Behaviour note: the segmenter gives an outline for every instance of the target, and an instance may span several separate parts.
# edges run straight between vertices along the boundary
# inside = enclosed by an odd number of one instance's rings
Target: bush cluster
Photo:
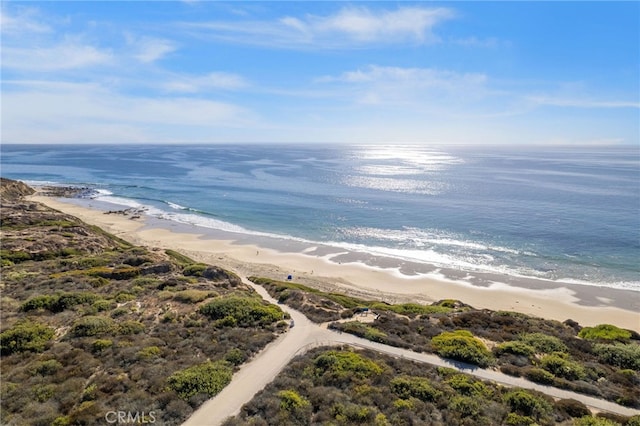
[[[229,364],[220,361],[216,362],[209,361],[202,364],[196,365],[172,374],[167,380],[169,388],[177,393],[183,399],[187,399],[198,394],[204,394],[211,397],[220,392],[231,380],[233,371]]]
[[[613,344],[597,344],[593,346],[593,351],[602,362],[619,367],[623,369],[631,369],[636,371],[640,371],[640,345],[636,344],[629,344],[615,343]]]
[[[4,332],[0,333],[0,348],[2,355],[9,355],[26,351],[35,352],[41,352],[45,349],[45,345],[54,337],[54,330],[46,325],[30,320],[23,320],[18,323]]]
[[[77,319],[71,329],[71,335],[78,337],[96,336],[96,335],[113,333],[116,328],[116,324],[111,318],[103,316],[87,316]]]
[[[357,351],[346,348],[316,348],[297,358],[270,384],[243,407],[239,415],[224,422],[224,426],[257,425],[307,425],[324,424],[347,425],[363,424],[370,425],[435,425],[439,426],[478,425],[531,425],[550,426],[555,424],[570,425],[576,421],[601,425],[603,418],[591,416],[589,410],[580,402],[569,400],[555,401],[541,393],[517,388],[506,388],[490,382],[484,382],[451,369],[434,367],[400,360],[367,350]],[[376,373],[355,374],[362,366],[368,364]],[[619,424],[633,424],[634,419],[618,418]],[[335,374],[338,365],[343,373],[338,380]]]
[[[492,361],[492,357],[491,353],[481,341],[473,336],[473,334],[465,330],[460,330],[451,332],[444,332],[432,338],[431,343],[438,354],[443,357],[454,359],[484,367],[490,365]]]
[[[86,292],[71,292],[67,293],[61,293],[53,295],[43,295],[32,297],[21,305],[21,310],[26,312],[34,310],[43,309],[56,313],[69,309],[77,305],[86,304],[91,304],[99,300],[100,298],[98,294]]]
[[[404,399],[415,398],[426,402],[429,401],[436,401],[442,394],[440,391],[436,390],[426,378],[422,377],[401,376],[393,379],[389,384],[393,393]]]
[[[276,306],[268,304],[260,299],[253,297],[241,296],[220,297],[207,303],[199,308],[199,312],[213,320],[222,320],[218,324],[225,326],[231,326],[236,325],[242,327],[247,327],[268,325],[283,319],[284,314],[280,308]]]
[[[633,334],[628,330],[622,329],[610,324],[601,324],[594,327],[583,327],[578,334],[579,337],[590,340],[615,341],[620,341],[624,342],[629,340]]]
[[[371,360],[355,352],[347,351],[329,351],[316,357],[313,362],[316,376],[321,375],[326,375],[340,378],[353,377],[362,379],[381,374],[384,368]]]

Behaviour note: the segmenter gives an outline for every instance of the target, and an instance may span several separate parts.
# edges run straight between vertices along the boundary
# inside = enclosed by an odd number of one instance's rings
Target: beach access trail
[[[188,426],[205,426],[222,424],[226,418],[238,414],[244,404],[248,402],[277,376],[295,356],[301,354],[314,347],[325,346],[348,345],[372,350],[396,357],[441,367],[449,367],[484,380],[489,380],[506,386],[537,390],[555,398],[566,399],[574,399],[597,411],[605,411],[626,416],[638,415],[640,411],[618,405],[612,402],[548,386],[540,385],[521,378],[507,375],[498,371],[480,368],[473,365],[441,358],[435,355],[419,353],[366,340],[353,335],[335,332],[310,321],[304,314],[289,307],[285,307],[296,325],[275,341],[271,343],[247,364],[243,365],[233,377],[231,382],[217,395],[203,404],[183,425]],[[242,281],[257,291],[263,298],[271,303],[278,303],[262,287],[253,283],[241,276]]]

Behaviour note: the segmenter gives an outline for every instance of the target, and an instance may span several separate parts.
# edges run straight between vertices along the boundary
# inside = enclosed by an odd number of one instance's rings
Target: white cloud
[[[428,68],[407,68],[371,65],[366,68],[353,71],[348,71],[336,77],[329,76],[321,78],[320,81],[340,81],[352,83],[375,83],[406,82],[418,86],[441,86],[454,87],[464,82],[476,84],[484,84],[487,79],[486,75],[478,73],[460,73],[452,71],[440,70]]]
[[[248,86],[248,82],[241,76],[233,73],[217,72],[213,72],[203,76],[181,76],[173,78],[163,85],[164,90],[171,92],[195,93],[212,89],[217,89],[232,90],[244,88]]]
[[[251,112],[236,105],[212,100],[181,97],[166,97],[162,98],[126,95],[112,92],[95,84],[55,83],[40,81],[6,81],[4,86],[10,89],[3,92],[2,122],[3,126],[2,142],[28,143],[47,142],[129,142],[133,140],[149,142],[166,141],[182,142],[189,139],[174,139],[191,133],[201,141],[215,136],[219,129],[246,127],[255,118]],[[97,129],[110,129],[112,125],[114,130],[96,134]],[[169,127],[173,130],[165,132]]]
[[[18,35],[29,33],[46,33],[51,32],[50,26],[42,21],[39,16],[37,9],[31,8],[17,8],[15,14],[9,14],[7,8],[3,7],[0,11],[0,27],[3,34]]]
[[[602,108],[606,109],[617,108],[640,108],[640,102],[636,101],[632,101],[604,100],[584,98],[552,97],[554,96],[528,96],[527,100],[537,105],[566,107],[583,108]]]
[[[347,48],[376,43],[383,44],[402,42],[428,43],[437,41],[438,37],[433,34],[433,28],[441,22],[455,16],[449,8],[402,7],[395,10],[374,10],[364,7],[346,7],[331,15],[321,16],[308,14],[302,17],[285,16],[273,21],[247,21],[223,22],[219,21],[191,23],[182,23],[183,27],[192,30],[198,30],[193,35],[213,38],[226,41],[274,47],[291,48],[320,47],[325,48]]]
[[[374,12],[364,7],[345,8],[333,16],[322,17],[310,16],[307,23],[307,27],[314,32],[342,33],[358,41],[387,41],[391,39],[423,41],[429,41],[432,37],[431,28],[441,21],[453,17],[452,11],[445,8],[403,7],[393,11],[378,11]]]
[[[426,68],[415,68],[387,67],[371,65],[366,68],[345,72],[338,76],[326,76],[316,80],[320,83],[342,84],[347,86],[349,96],[364,104],[379,104],[416,103],[429,104],[436,100],[443,103],[449,101],[465,98],[471,101],[483,96],[486,91],[487,76],[480,73],[460,73],[451,71]]]
[[[67,40],[58,44],[49,46],[19,47],[3,47],[3,58],[2,67],[6,68],[27,71],[47,72],[83,68],[110,63],[113,59],[113,55],[110,51],[102,50],[93,46],[72,40]]]
[[[177,49],[177,45],[173,42],[169,40],[142,36],[144,37],[137,37],[127,34],[126,36],[128,45],[129,45],[134,49],[133,56],[138,60],[144,63],[154,62],[162,58]]]

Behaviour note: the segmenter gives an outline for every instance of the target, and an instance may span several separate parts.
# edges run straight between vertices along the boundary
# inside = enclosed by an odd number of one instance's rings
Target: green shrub
[[[619,426],[619,423],[609,419],[601,417],[585,416],[574,420],[574,426]]]
[[[33,395],[36,400],[41,403],[45,402],[54,396],[56,390],[56,386],[52,384],[46,385],[38,385],[34,386],[33,391]]]
[[[528,334],[524,334],[519,337],[521,341],[537,350],[537,352],[545,353],[560,352],[567,352],[568,350],[567,346],[558,338],[554,336],[550,336],[542,333],[530,333]]]
[[[187,265],[191,264],[196,263],[195,261],[188,257],[176,251],[167,249],[169,250],[165,250],[165,253],[175,261],[179,264],[183,265]]]
[[[548,384],[553,384],[555,375],[546,370],[538,368],[531,368],[526,371],[524,375],[527,379],[537,383],[545,384],[550,385]]]
[[[465,374],[459,374],[455,373],[445,380],[445,383],[452,387],[459,394],[467,396],[487,396],[489,392],[488,388],[481,382]]]
[[[640,426],[640,415],[634,415],[629,418],[625,426]]]
[[[505,342],[498,345],[496,347],[494,350],[497,355],[500,355],[504,353],[507,353],[515,355],[525,356],[529,357],[535,353],[535,348],[521,341],[508,341],[510,342]]]
[[[351,321],[340,324],[340,330],[372,341],[383,343],[387,342],[387,334],[377,329],[366,324],[362,323],[358,321]]]
[[[570,380],[580,380],[586,377],[584,369],[580,364],[569,360],[558,354],[549,354],[551,355],[546,355],[541,359],[540,364],[542,368],[554,374],[555,376],[564,378]]]
[[[314,359],[315,375],[319,377],[328,374],[337,378],[354,377],[361,379],[379,375],[383,372],[383,367],[371,360],[362,356],[357,353],[349,351],[329,351],[320,355]]]
[[[456,396],[451,399],[448,406],[449,410],[458,413],[462,417],[474,417],[478,416],[481,412],[481,408],[480,403],[478,399],[466,396]]]
[[[144,264],[153,262],[153,261],[150,257],[142,255],[135,255],[125,258],[122,262],[122,263],[127,265],[136,267]]]
[[[241,350],[237,348],[232,348],[234,349],[229,350],[225,356],[225,360],[231,364],[232,365],[236,366],[240,365],[245,362],[247,358],[244,352]]]
[[[62,248],[59,252],[59,256],[65,257],[76,256],[81,254],[83,253],[79,250],[75,248]]]
[[[451,332],[444,332],[432,338],[431,342],[434,348],[439,355],[446,358],[450,358],[478,365],[484,367],[488,366],[492,360],[492,355],[481,341],[473,336],[469,331],[463,330],[458,330]]]
[[[447,313],[452,311],[452,308],[442,305],[423,305],[415,303],[408,303],[391,305],[380,303],[371,303],[371,309],[378,311],[391,311],[398,314],[410,316],[421,315],[425,315],[439,313]]]
[[[110,318],[101,316],[87,316],[76,320],[71,330],[71,334],[77,337],[94,336],[100,334],[112,333],[115,329],[114,322]]]
[[[160,280],[156,278],[150,277],[139,277],[134,279],[131,283],[133,286],[148,287],[156,287],[160,282]]]
[[[85,292],[79,292],[75,293],[64,293],[60,294],[57,300],[52,307],[52,312],[61,312],[74,306],[82,304],[90,304],[95,302],[99,297],[97,294]]]
[[[133,300],[135,300],[136,296],[128,292],[120,292],[115,296],[115,301],[118,303],[124,303]]]
[[[554,404],[557,412],[558,411],[561,413],[565,413],[569,416],[576,418],[587,416],[591,414],[589,410],[583,403],[573,399],[563,399],[558,401]]]
[[[14,263],[19,263],[33,259],[30,253],[22,251],[16,251],[1,249],[0,252],[0,257],[4,260]]]
[[[97,312],[101,312],[110,310],[114,308],[115,307],[115,303],[114,302],[102,299],[97,299],[92,305],[92,306]]]
[[[114,268],[113,269],[109,277],[110,278],[116,280],[126,280],[134,278],[140,275],[140,269],[137,267],[121,265]]]
[[[202,273],[207,269],[207,265],[200,263],[195,263],[197,264],[192,264],[185,267],[182,273],[186,276],[191,276],[202,277]]]
[[[512,426],[526,426],[537,425],[536,420],[528,416],[525,416],[512,412],[507,415],[505,421],[505,425]]]
[[[455,299],[444,299],[433,303],[432,306],[440,306],[453,309],[457,306],[461,304],[461,302]]]
[[[137,352],[137,356],[142,359],[148,360],[149,359],[156,358],[160,356],[162,352],[160,348],[157,346],[148,346],[150,347],[146,347],[141,350]]]
[[[373,421],[376,413],[372,408],[351,403],[344,404],[342,403],[337,403],[332,408],[332,413],[337,421],[342,424],[371,424]]]
[[[51,308],[57,300],[57,296],[47,295],[39,295],[41,296],[36,296],[29,299],[21,305],[20,310],[26,312],[40,309],[51,310]]]
[[[618,343],[612,344],[594,344],[593,353],[597,356],[600,361],[612,365],[625,369],[631,369],[636,371],[640,371],[640,345],[633,343],[626,344]]]
[[[585,327],[579,332],[578,336],[588,340],[601,340],[612,341],[616,340],[621,341],[628,341],[632,334],[629,330],[622,329],[610,324],[601,324],[594,327]]]
[[[100,352],[103,350],[113,346],[113,341],[109,339],[96,339],[92,344],[92,351],[95,352]]]
[[[94,277],[89,280],[89,284],[94,288],[99,288],[109,284],[109,280],[105,278],[101,277]]]
[[[52,339],[55,333],[53,329],[43,324],[27,320],[23,320],[18,323],[4,332],[0,333],[0,353],[3,355],[9,355],[16,353],[27,351],[36,352],[42,352],[48,341]]]
[[[138,334],[144,331],[146,327],[142,323],[138,321],[129,320],[125,321],[118,325],[118,333],[123,335],[127,335]]]
[[[161,323],[174,323],[176,322],[178,318],[177,314],[173,311],[167,311],[163,316],[161,321],[163,322]]]
[[[71,425],[71,418],[68,416],[62,416],[58,417],[53,421],[52,426],[67,426]]]
[[[62,368],[62,364],[54,358],[49,360],[41,361],[37,362],[29,368],[30,373],[35,375],[36,374],[44,376],[56,374],[55,373]]]
[[[174,373],[167,380],[170,389],[174,391],[183,399],[187,399],[198,394],[205,394],[210,397],[219,393],[231,380],[233,372],[231,367],[225,362],[213,362],[209,361],[202,364],[196,365]]]
[[[106,257],[94,257],[85,257],[77,260],[77,265],[82,268],[90,268],[95,267],[104,266],[109,265],[110,259]]]
[[[43,295],[32,297],[21,305],[21,310],[26,312],[28,311],[40,309],[45,309],[55,313],[61,312],[74,306],[82,304],[90,304],[96,301],[100,297],[96,294],[87,292],[75,292],[71,293],[61,293],[54,295]]]
[[[278,396],[280,399],[280,409],[287,411],[294,411],[297,409],[305,407],[310,405],[310,402],[306,399],[298,394],[295,390],[290,389],[278,392]]]
[[[280,320],[283,318],[283,313],[279,307],[265,303],[261,300],[253,297],[235,296],[228,296],[215,299],[199,308],[199,312],[214,320],[223,319],[227,317],[231,317],[239,327],[245,327],[271,324]]]
[[[218,295],[214,292],[201,290],[191,289],[190,290],[177,291],[173,297],[173,299],[183,303],[193,304],[198,303],[208,298]]]
[[[514,390],[505,394],[503,398],[504,402],[510,407],[512,411],[518,414],[532,417],[538,420],[549,416],[552,412],[552,405],[544,399],[525,390]]]
[[[415,406],[414,405],[411,399],[395,399],[393,403],[394,408],[400,411],[403,410],[413,410]]]
[[[121,308],[117,308],[112,311],[111,311],[110,315],[112,318],[116,318],[127,314],[131,312],[132,311],[128,308],[124,307],[119,307]]]
[[[81,400],[84,401],[92,401],[96,399],[97,384],[93,383],[86,387],[83,391],[81,396]]]
[[[433,402],[439,398],[443,393],[433,387],[430,383],[428,379],[422,377],[404,376],[400,376],[391,380],[390,385],[392,391],[402,399],[407,399],[413,397],[426,402],[429,401]]]

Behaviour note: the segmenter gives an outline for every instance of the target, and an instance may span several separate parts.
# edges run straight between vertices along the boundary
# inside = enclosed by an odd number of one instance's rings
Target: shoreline
[[[292,275],[294,281],[326,291],[347,293],[361,298],[380,300],[390,303],[414,302],[430,303],[443,299],[456,299],[479,309],[513,311],[544,318],[562,321],[571,319],[583,326],[609,323],[640,332],[640,292],[602,287],[555,282],[488,274],[481,281],[473,282],[468,274],[463,272],[455,279],[449,279],[435,267],[428,273],[404,273],[398,263],[376,266],[354,253],[331,251],[319,246],[304,248],[294,243],[276,247],[255,236],[226,233],[145,216],[133,219],[127,216],[106,213],[90,204],[84,205],[67,200],[53,198],[36,193],[28,198],[97,226],[134,244],[153,248],[179,250],[196,260],[226,268],[244,277],[253,275],[282,280]]]

